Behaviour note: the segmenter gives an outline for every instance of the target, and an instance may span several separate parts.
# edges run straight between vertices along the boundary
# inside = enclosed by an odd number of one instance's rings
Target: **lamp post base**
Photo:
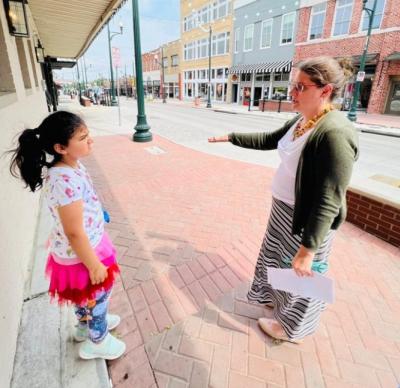
[[[211,102],[209,101],[208,100],[206,107],[207,108],[212,108]]]
[[[152,141],[152,132],[151,134],[150,129],[151,127],[147,124],[146,117],[144,116],[139,116],[138,114],[137,119],[137,124],[134,128],[135,132],[133,136],[133,141],[138,142],[147,142]]]
[[[118,102],[116,98],[114,98],[116,97],[112,98],[111,102],[111,106],[118,106]]]
[[[357,116],[356,111],[350,110],[347,115],[347,117],[350,121],[355,122],[356,122]]]

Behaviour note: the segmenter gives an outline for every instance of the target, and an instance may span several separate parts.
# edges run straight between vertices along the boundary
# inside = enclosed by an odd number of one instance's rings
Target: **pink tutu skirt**
[[[95,249],[95,251],[101,262],[107,267],[108,275],[106,279],[100,284],[92,285],[90,279],[88,270],[84,264],[78,260],[61,259],[51,253],[49,254],[46,267],[46,275],[50,278],[49,294],[53,300],[57,299],[59,304],[70,303],[81,305],[85,305],[90,300],[95,299],[97,291],[106,291],[112,288],[116,275],[120,272],[119,267],[116,261],[116,251],[107,233],[104,233],[102,239]]]

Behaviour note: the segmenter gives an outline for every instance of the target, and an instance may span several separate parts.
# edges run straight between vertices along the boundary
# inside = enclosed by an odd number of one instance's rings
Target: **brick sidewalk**
[[[297,387],[396,387],[400,380],[400,251],[347,223],[337,233],[331,258],[330,274],[336,281],[336,301],[323,315],[318,332],[300,345],[275,345],[257,327],[257,318],[271,313],[260,306],[247,304],[246,294],[266,225],[270,203],[270,185],[274,170],[205,154],[182,147],[158,137],[151,143],[134,143],[126,136],[96,137],[95,152],[86,162],[104,204],[111,215],[110,234],[117,248],[122,272],[112,297],[111,310],[121,315],[123,320],[116,333],[127,343],[127,352],[124,358],[108,363],[114,387],[146,388],[151,387]]]

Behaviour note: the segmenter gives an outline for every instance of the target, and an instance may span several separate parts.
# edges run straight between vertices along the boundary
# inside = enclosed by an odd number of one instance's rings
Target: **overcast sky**
[[[139,0],[141,39],[142,53],[149,51],[158,47],[162,44],[179,38],[180,34],[180,0]],[[121,69],[123,72],[126,64],[127,74],[132,74],[133,70],[134,51],[133,46],[132,7],[132,0],[128,0],[124,5],[114,16],[110,23],[110,30],[115,32],[119,31],[119,23],[122,22],[124,27],[123,31],[123,35],[117,35],[112,40],[112,46],[120,48],[121,54]],[[106,78],[109,78],[109,60],[107,34],[106,25],[89,48],[85,54],[85,58],[88,81],[96,79],[101,75]],[[75,69],[64,69],[60,71],[55,71],[55,77],[71,81],[73,77],[72,72],[77,73]]]

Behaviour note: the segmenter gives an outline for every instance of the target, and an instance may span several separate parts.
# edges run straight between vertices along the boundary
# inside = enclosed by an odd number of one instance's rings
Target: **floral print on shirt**
[[[50,251],[55,254],[60,258],[72,259],[77,257],[72,249],[66,236],[63,229],[57,208],[67,205],[79,200],[83,201],[83,217],[84,227],[92,247],[95,248],[102,238],[104,231],[104,220],[102,207],[94,188],[90,177],[85,167],[79,161],[77,169],[66,167],[54,167],[50,168],[45,179],[44,192],[47,203],[55,223],[50,238]]]

